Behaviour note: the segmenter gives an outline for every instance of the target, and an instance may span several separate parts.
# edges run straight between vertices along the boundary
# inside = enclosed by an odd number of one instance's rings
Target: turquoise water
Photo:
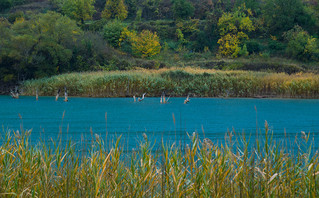
[[[129,147],[134,147],[142,138],[142,133],[146,133],[152,141],[161,142],[162,138],[166,142],[183,141],[188,139],[186,132],[192,134],[195,130],[201,138],[209,138],[213,141],[224,141],[225,133],[231,129],[239,133],[244,132],[254,138],[256,131],[256,106],[257,112],[257,127],[260,132],[264,133],[264,124],[266,119],[274,135],[274,139],[285,140],[287,136],[294,140],[295,136],[300,137],[301,131],[310,132],[315,141],[319,140],[319,100],[279,99],[244,99],[192,98],[189,104],[183,104],[184,98],[171,98],[169,104],[160,104],[160,98],[147,98],[143,101],[134,103],[132,98],[69,98],[69,102],[63,102],[62,97],[57,103],[53,97],[40,97],[38,102],[34,97],[21,97],[17,100],[12,99],[8,96],[0,96],[0,123],[4,129],[20,130],[22,123],[24,129],[32,129],[31,139],[35,142],[40,140],[47,141],[51,139],[56,140],[59,134],[63,140],[83,141],[91,139],[97,133],[102,139],[108,134],[108,140],[120,135]]]

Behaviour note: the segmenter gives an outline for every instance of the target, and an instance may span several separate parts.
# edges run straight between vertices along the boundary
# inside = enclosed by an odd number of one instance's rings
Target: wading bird
[[[143,99],[144,101],[144,97],[146,94],[145,92],[142,96],[142,98],[138,98],[138,100],[140,103]]]
[[[59,97],[60,91],[60,89],[59,89],[56,96],[55,101],[57,101]]]
[[[189,98],[189,94],[185,100],[184,99],[184,104],[186,104],[190,101]]]
[[[68,98],[67,89],[65,86],[65,97],[64,102],[68,102]]]
[[[11,97],[15,99],[18,99],[19,97],[19,92],[17,91],[14,93],[11,89],[10,93]]]
[[[171,96],[170,95],[166,101],[167,104],[169,100]]]
[[[38,101],[38,89],[36,89],[36,101]]]
[[[165,92],[163,92],[161,96],[161,98],[160,103],[164,103],[164,104],[168,103],[168,102],[170,98],[170,95],[166,101]]]

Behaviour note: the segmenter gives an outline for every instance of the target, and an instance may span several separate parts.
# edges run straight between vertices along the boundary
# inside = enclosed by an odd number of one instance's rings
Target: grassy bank
[[[228,134],[224,143],[216,145],[209,139],[199,140],[196,134],[190,135],[191,144],[182,149],[173,145],[163,146],[161,152],[151,152],[152,144],[145,135],[137,150],[125,154],[119,138],[108,150],[104,141],[97,137],[89,144],[87,154],[82,154],[77,149],[76,144],[69,143],[63,146],[57,142],[53,148],[43,144],[35,146],[30,144],[27,132],[18,133],[8,132],[0,148],[0,196],[9,197],[319,197],[319,158],[318,153],[312,150],[311,137],[304,133],[298,134],[293,144],[286,140],[284,143],[273,142],[266,123],[266,132],[253,148],[249,148],[247,141],[241,139],[236,135]],[[293,151],[288,148],[292,145],[296,147]]]
[[[54,96],[59,88],[62,91],[65,85],[68,89],[70,96],[109,97],[126,97],[135,95],[139,95],[146,92],[148,97],[155,96],[160,96],[163,91],[172,96],[184,96],[188,95],[200,97],[219,97],[228,95],[231,97],[251,97],[258,96],[302,98],[319,98],[319,75],[308,73],[298,73],[289,75],[282,73],[253,72],[243,71],[224,71],[208,69],[195,69],[190,67],[182,69],[138,70],[106,72],[74,73],[60,75],[42,79],[25,81],[22,87],[25,95],[34,95],[37,88],[40,95]]]

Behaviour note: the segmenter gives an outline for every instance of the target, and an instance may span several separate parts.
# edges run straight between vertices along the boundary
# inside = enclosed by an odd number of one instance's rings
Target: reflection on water
[[[169,104],[160,104],[160,98],[146,98],[141,102],[135,102],[130,98],[69,98],[69,102],[64,103],[62,99],[56,102],[53,97],[40,97],[38,102],[34,97],[25,97],[15,100],[7,96],[0,96],[0,124],[6,129],[20,130],[20,123],[26,129],[32,129],[32,141],[57,139],[58,135],[64,140],[71,139],[78,142],[91,140],[97,134],[101,138],[105,139],[107,133],[108,141],[122,135],[122,139],[128,147],[135,147],[142,139],[142,133],[146,133],[151,141],[159,143],[163,140],[167,142],[184,142],[188,140],[187,132],[191,134],[196,131],[201,138],[209,138],[214,142],[220,142],[225,141],[225,133],[232,130],[238,133],[245,132],[251,139],[255,138],[256,127],[260,133],[264,133],[264,122],[267,120],[276,140],[285,140],[285,134],[293,139],[296,135],[300,136],[301,131],[310,132],[315,139],[319,141],[319,100],[275,99],[236,99],[198,98],[191,98],[189,104],[183,104],[184,98],[171,98]],[[22,119],[18,118],[20,113]]]

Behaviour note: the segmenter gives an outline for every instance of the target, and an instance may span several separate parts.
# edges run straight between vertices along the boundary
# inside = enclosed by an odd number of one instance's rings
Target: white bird
[[[18,93],[14,93],[12,90],[10,93],[12,98],[17,99],[19,98],[19,93],[17,92]]]
[[[139,102],[143,100],[144,100],[144,96],[147,94],[145,92],[142,96],[142,98],[138,98],[138,100]]]
[[[166,101],[167,104],[170,98],[170,95]]]
[[[68,102],[68,96],[66,86],[65,88],[65,97],[64,102]]]
[[[189,94],[185,100],[184,99],[184,104],[186,104],[190,101],[189,98]]]
[[[14,93],[11,89],[10,93],[11,97],[15,99],[18,99],[19,98],[19,94],[18,87],[15,87],[15,91]]]

